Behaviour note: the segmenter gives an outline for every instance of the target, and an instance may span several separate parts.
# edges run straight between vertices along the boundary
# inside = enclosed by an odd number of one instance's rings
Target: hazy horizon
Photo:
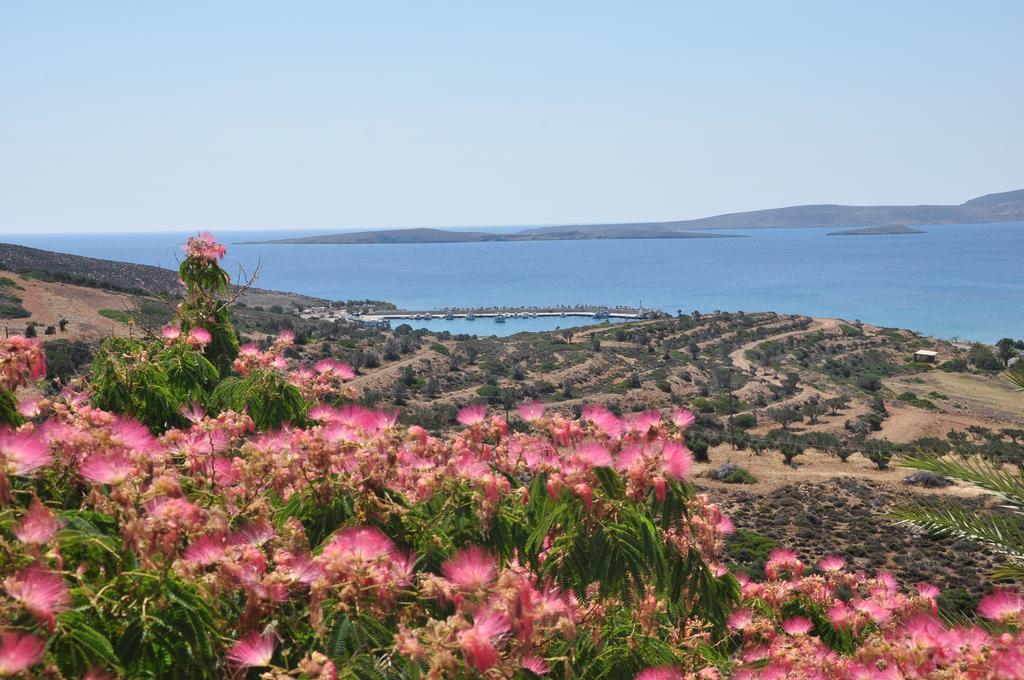
[[[1019,159],[1024,157],[1024,90],[1013,66],[1024,62],[1024,45],[1016,37],[1024,4],[992,3],[870,2],[844,7],[812,3],[619,6],[599,3],[428,6],[388,1],[367,6],[315,3],[296,10],[267,3],[180,3],[173,6],[86,6],[68,2],[4,7],[0,12],[0,227],[2,233],[174,231],[345,231],[413,227],[487,228],[677,220],[803,204],[890,205],[957,204],[976,196],[1024,187]]]

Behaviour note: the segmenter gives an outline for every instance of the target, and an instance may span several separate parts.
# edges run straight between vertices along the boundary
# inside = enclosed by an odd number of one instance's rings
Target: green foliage
[[[214,389],[210,399],[211,406],[218,411],[225,410],[244,411],[249,414],[257,428],[262,430],[279,428],[284,424],[300,425],[304,422],[308,406],[297,387],[288,383],[283,377],[273,371],[255,371],[244,377],[232,376],[224,379]]]
[[[980,344],[975,344],[971,346],[968,357],[969,362],[978,369],[984,371],[999,371],[1004,367],[1003,363],[988,346]]]
[[[18,411],[18,402],[13,392],[6,389],[0,388],[0,425],[9,425],[15,427],[20,425],[25,421]]]
[[[210,394],[217,382],[217,369],[200,353],[179,342],[165,348],[140,340],[113,336],[104,341],[94,359],[92,366],[93,403],[100,408],[130,415],[156,432],[184,423],[179,409],[196,401],[204,405],[208,403]]]
[[[731,484],[754,484],[758,481],[756,477],[746,469],[738,466],[736,469],[732,470],[723,477],[722,477],[721,481]]]
[[[753,413],[742,413],[737,415],[733,419],[733,424],[737,427],[744,429],[756,427],[757,423],[757,416]]]
[[[31,313],[20,304],[20,302],[8,302],[0,301],[0,319],[12,319],[27,318],[31,317]]]
[[[174,577],[137,571],[114,577],[102,590],[94,593],[81,590],[75,594],[81,605],[61,615],[58,620],[62,635],[58,636],[53,650],[62,671],[70,677],[77,676],[82,669],[95,665],[112,669],[127,678],[218,678],[224,675],[219,656],[219,632],[213,609],[195,588]]]
[[[58,339],[44,342],[43,347],[46,358],[47,377],[51,380],[66,384],[78,371],[82,367],[86,365],[92,360],[93,350],[89,345],[80,340],[72,341]]]
[[[132,320],[132,315],[123,310],[109,309],[99,309],[99,315],[112,320],[122,323],[127,323]]]
[[[751,530],[738,528],[728,538],[726,542],[726,555],[732,566],[737,570],[752,576],[763,576],[765,566],[773,549],[779,547],[779,543],[775,540]]]
[[[1019,471],[973,456],[963,459],[919,455],[906,458],[902,465],[914,469],[923,470],[976,486],[1000,498],[1014,513],[978,514],[952,501],[938,502],[923,502],[901,508],[893,516],[898,519],[915,525],[937,535],[952,535],[990,545],[1006,557],[1007,563],[996,572],[997,577],[1012,579],[1024,578],[1024,523],[1019,519],[1024,509],[1024,475]]]

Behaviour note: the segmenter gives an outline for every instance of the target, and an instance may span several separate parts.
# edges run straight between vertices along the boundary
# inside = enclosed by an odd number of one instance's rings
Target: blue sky
[[[1024,2],[445,2],[248,2],[37,2],[0,4],[0,232],[225,229],[335,229],[406,226],[539,224],[674,219],[800,203],[951,203],[983,193],[1024,187],[1024,40]]]

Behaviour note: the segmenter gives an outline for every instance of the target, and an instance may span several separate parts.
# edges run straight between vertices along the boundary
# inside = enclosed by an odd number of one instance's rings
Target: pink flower
[[[978,614],[987,619],[1002,622],[1012,622],[1019,621],[1021,614],[1024,609],[1024,600],[1020,593],[1007,588],[1000,588],[982,598],[977,608]]]
[[[190,329],[188,338],[190,343],[194,346],[202,347],[208,344],[212,341],[212,336],[210,332],[204,328],[200,327]]]
[[[4,580],[4,586],[9,596],[18,601],[37,618],[48,623],[51,630],[55,627],[55,613],[67,608],[70,603],[70,598],[66,584],[60,576],[36,567],[30,567]]]
[[[360,561],[373,561],[385,556],[389,556],[396,552],[394,543],[378,529],[350,527],[336,534],[324,548],[322,554],[323,558],[335,558]]]
[[[161,331],[162,335],[165,339],[174,340],[181,336],[181,332],[179,327],[168,325],[163,327]]]
[[[257,667],[262,667],[270,664],[276,645],[274,634],[264,634],[254,631],[234,644],[227,652],[227,659],[233,665],[240,668]]]
[[[0,638],[0,676],[16,675],[27,670],[40,660],[45,649],[45,641],[33,635],[24,635],[13,632],[4,632]]]
[[[460,633],[458,637],[459,643],[467,663],[478,672],[485,672],[496,664],[498,657],[495,643],[500,636],[508,632],[509,628],[509,623],[506,616],[489,609],[477,614],[471,628]]]
[[[611,455],[606,447],[596,442],[586,442],[577,448],[575,455],[577,459],[584,465],[588,467],[609,467],[613,464]]]
[[[696,419],[694,414],[690,411],[686,409],[674,409],[671,418],[674,425],[681,429],[686,429],[693,425]]]
[[[0,460],[4,460],[7,473],[19,476],[29,476],[36,470],[49,464],[52,458],[46,442],[35,433],[30,431],[13,432],[8,429],[2,429],[0,433]]]
[[[930,583],[919,583],[916,587],[918,594],[923,597],[930,599],[934,599],[938,597],[940,593],[940,589]]]
[[[791,578],[796,578],[803,574],[804,567],[803,563],[798,559],[797,555],[794,551],[782,548],[776,548],[771,552],[770,557],[765,567],[765,572],[769,579],[775,579],[784,576]]]
[[[736,610],[728,617],[727,625],[734,630],[741,631],[751,624],[753,617],[753,612],[747,608],[741,608]]]
[[[642,671],[635,676],[634,680],[683,680],[683,675],[681,671],[678,667],[670,666],[661,666],[648,668]]]
[[[807,618],[802,616],[798,616],[787,619],[782,622],[782,627],[785,632],[790,635],[805,635],[812,629],[813,623]]]
[[[689,477],[693,460],[691,453],[685,446],[670,442],[664,445],[662,453],[662,468],[665,474],[674,479],[683,480]]]
[[[495,578],[497,571],[496,560],[484,550],[475,546],[459,550],[454,557],[446,561],[442,566],[442,572],[447,579],[464,591],[474,591],[482,589],[489,585]]]
[[[605,407],[596,405],[591,405],[584,408],[582,414],[582,419],[590,421],[607,434],[611,436],[618,436],[622,433],[623,427],[622,421]]]
[[[652,428],[660,424],[662,417],[660,412],[656,410],[651,410],[633,415],[629,419],[630,424],[633,429],[641,433],[646,433]]]
[[[214,236],[207,232],[202,232],[198,236],[189,238],[185,246],[186,255],[188,258],[205,262],[215,262],[221,260],[226,253],[226,249],[224,245],[217,243]]]
[[[837,572],[843,569],[846,563],[842,557],[836,556],[826,556],[819,560],[817,564],[820,571],[827,572]]]
[[[527,421],[531,421],[539,419],[543,416],[544,410],[543,404],[537,401],[531,401],[519,405],[518,412],[523,419]]]
[[[20,415],[30,419],[39,416],[41,412],[40,403],[40,399],[36,398],[32,398],[30,399],[23,399],[18,403],[17,410]]]
[[[471,426],[483,422],[486,416],[486,407],[482,404],[472,404],[461,409],[458,413],[457,418],[457,422],[465,426]]]
[[[226,537],[221,533],[203,535],[196,539],[185,551],[183,555],[184,560],[204,566],[218,562],[224,555],[228,547]]]
[[[41,545],[49,543],[60,527],[60,523],[54,514],[34,496],[27,512],[14,532],[15,536],[23,543]]]
[[[108,454],[94,453],[79,464],[79,474],[88,481],[98,484],[118,485],[135,472],[134,465],[128,456],[120,452]]]
[[[529,656],[528,657],[524,657],[521,663],[521,667],[531,672],[536,675],[547,675],[550,671],[550,667],[544,659],[539,657]]]

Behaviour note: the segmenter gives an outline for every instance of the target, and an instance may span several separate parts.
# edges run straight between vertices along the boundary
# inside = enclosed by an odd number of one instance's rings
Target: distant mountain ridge
[[[499,233],[480,231],[467,232],[433,228],[417,228],[363,231],[318,236],[242,242],[249,244],[362,244],[490,242],[556,240],[690,238],[704,238],[728,235],[703,233],[709,230],[811,227],[860,228],[883,227],[897,223],[918,225],[960,223],[988,223],[1024,221],[1024,189],[978,196],[958,205],[879,206],[852,206],[829,204],[795,206],[719,215],[697,219],[659,222],[562,225],[530,228],[514,233]]]
[[[879,206],[850,206],[829,204],[795,206],[720,215],[697,219],[624,225],[591,225],[574,227],[578,229],[600,229],[614,226],[621,230],[633,228],[649,231],[663,231],[741,228],[846,227],[864,227],[883,226],[894,223],[913,224],[982,223],[1024,221],[1024,189],[985,195],[958,205]],[[564,229],[566,227],[541,227],[527,230],[523,233],[542,233]]]

